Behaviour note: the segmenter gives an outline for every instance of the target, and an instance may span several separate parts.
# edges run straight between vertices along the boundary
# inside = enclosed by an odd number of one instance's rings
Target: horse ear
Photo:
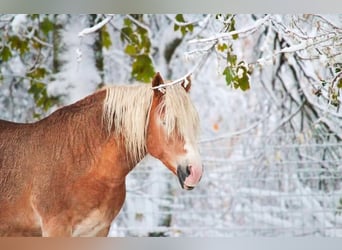
[[[164,84],[164,81],[159,72],[157,72],[152,81],[152,87],[156,87],[160,86],[160,85]],[[164,95],[165,91],[165,89],[163,88],[155,88],[154,91],[155,98],[156,97],[160,97]]]
[[[186,91],[187,92],[189,92],[191,88],[191,75],[190,75],[186,77],[181,84],[184,88]]]
[[[157,72],[152,81],[152,87],[156,87],[164,83],[164,81],[159,72]]]

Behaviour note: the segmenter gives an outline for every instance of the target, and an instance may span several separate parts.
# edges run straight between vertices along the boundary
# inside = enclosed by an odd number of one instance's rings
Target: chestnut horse
[[[0,236],[107,236],[111,223],[122,207],[125,197],[125,177],[144,156],[148,153],[163,162],[178,178],[182,187],[189,190],[196,186],[202,176],[202,166],[196,141],[199,129],[198,115],[188,95],[190,83],[185,87],[185,82],[157,89],[164,82],[158,72],[152,82],[152,86],[144,84],[107,87],[73,104],[60,109],[38,122],[29,124],[21,124],[0,120]]]

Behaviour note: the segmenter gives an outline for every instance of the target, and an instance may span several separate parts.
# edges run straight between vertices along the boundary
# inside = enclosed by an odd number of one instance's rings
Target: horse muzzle
[[[181,187],[186,190],[191,190],[197,185],[200,180],[202,176],[202,167],[195,167],[191,165],[183,166],[179,165],[177,168],[177,174]]]

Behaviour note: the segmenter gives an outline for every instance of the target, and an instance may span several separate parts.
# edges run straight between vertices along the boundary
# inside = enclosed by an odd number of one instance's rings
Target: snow
[[[147,156],[127,177],[127,196],[125,204],[117,219],[112,224],[110,236],[147,235],[152,232],[162,232],[169,236],[246,236],[311,235],[342,236],[342,216],[335,214],[342,194],[340,156],[342,152],[340,141],[331,131],[341,136],[341,111],[327,105],[327,99],[319,98],[312,94],[312,88],[321,86],[321,79],[335,79],[330,65],[341,60],[341,48],[337,46],[341,39],[341,15],[319,15],[310,19],[295,15],[255,15],[256,21],[249,15],[236,15],[236,31],[223,32],[223,19],[216,20],[214,15],[185,15],[187,22],[200,24],[193,33],[182,38],[180,32],[173,32],[172,15],[145,15],[143,27],[147,27],[152,44],[151,52],[156,69],[168,80],[176,82],[191,71],[192,75],[191,97],[199,113],[201,122],[201,137],[199,142],[205,170],[200,186],[189,193],[180,189],[177,179],[156,159]],[[94,31],[106,24],[113,44],[109,49],[104,49],[104,80],[106,84],[131,83],[131,59],[123,51],[125,45],[121,42],[119,30],[126,15],[108,15],[100,24],[90,27],[85,14],[65,16],[66,25],[62,32],[63,49],[60,54],[63,63],[60,72],[54,75],[54,80],[46,85],[50,94],[62,96],[61,105],[70,104],[95,91],[101,80],[100,74],[95,66]],[[10,77],[14,75],[24,75],[27,69],[17,56],[0,69],[5,79],[0,84],[0,118],[26,122],[35,103],[27,94],[28,82],[15,89],[15,81]],[[211,51],[212,45],[224,39],[232,43],[234,53],[253,68],[250,91],[244,92],[228,87],[222,74],[227,61],[221,54]],[[12,22],[13,32],[21,32],[26,20],[26,15],[16,15]],[[164,57],[165,48],[176,39],[182,39],[168,63]],[[324,96],[328,99],[328,86],[321,88]],[[232,34],[240,34],[239,39],[231,40]],[[317,22],[321,24],[321,29],[317,29]],[[337,40],[329,39],[336,34]]]
[[[50,94],[66,96],[63,101],[66,104],[70,104],[94,92],[97,86],[97,84],[101,82],[100,76],[95,66],[94,52],[90,49],[95,37],[89,35],[83,37],[79,37],[78,33],[85,28],[87,24],[83,16],[74,16],[67,28],[63,33],[63,41],[65,44],[65,50],[61,56],[61,60],[65,62],[62,67],[61,72],[56,75],[56,80],[52,82],[48,85],[48,91]]]
[[[107,17],[97,24],[92,27],[83,29],[82,31],[78,33],[79,38],[80,37],[84,37],[82,36],[88,35],[95,32],[100,29],[113,19],[113,15],[108,15]]]
[[[27,15],[25,14],[17,14],[19,15],[15,15],[14,19],[12,21],[12,25],[14,33],[19,33],[19,35],[22,31],[22,29],[24,25],[27,21]]]

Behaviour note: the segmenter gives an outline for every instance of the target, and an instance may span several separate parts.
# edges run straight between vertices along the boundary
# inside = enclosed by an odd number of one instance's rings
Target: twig
[[[312,99],[310,94],[308,92],[307,94],[307,89],[303,86],[301,81],[299,81],[300,88],[301,88],[305,97],[308,102],[319,110],[324,113],[327,113],[333,116],[333,117],[342,118],[342,115],[335,112],[330,111],[330,110],[323,106],[313,100]]]
[[[315,41],[312,39],[304,40],[301,42],[297,44],[294,44],[276,51],[270,55],[266,57],[260,58],[255,62],[249,63],[252,65],[257,64],[261,65],[268,61],[270,61],[277,55],[279,55],[283,53],[295,53],[299,54],[296,52],[302,51],[311,47],[315,47],[314,46],[331,40],[331,37],[328,37],[328,38],[320,40]],[[326,47],[331,45],[326,45],[322,47]]]
[[[199,23],[203,21],[203,19],[195,21],[187,22],[180,22],[178,21],[174,18],[169,15],[166,15],[167,19],[168,17],[172,22],[178,26],[182,27],[184,26],[193,25]],[[204,19],[205,21],[207,17],[211,15],[209,13]]]
[[[43,41],[37,37],[35,36],[33,36],[33,40],[39,43],[44,46],[51,48],[53,47],[51,44]]]
[[[335,84],[337,81],[338,80],[342,77],[342,71],[341,71],[337,74],[336,74],[331,83],[332,83],[331,86],[331,88],[334,88]]]
[[[325,22],[327,23],[340,33],[342,32],[342,28],[337,26],[331,22],[331,21],[321,15],[317,14],[312,15],[320,18]]]
[[[339,128],[337,123],[335,123],[323,116],[323,117],[318,118],[315,122],[315,124],[323,123],[324,124],[328,127],[331,132],[335,134],[335,136],[339,138],[341,141],[342,137],[342,132],[341,128]]]
[[[188,73],[184,76],[178,79],[171,82],[165,83],[158,86],[152,87],[152,89],[159,89],[159,90],[169,86],[170,86],[183,82],[184,80],[186,85],[188,82],[186,81],[189,81],[189,77],[191,76],[192,72],[190,72]]]
[[[201,39],[196,39],[189,41],[190,44],[195,43],[202,43],[213,42],[222,39],[230,39],[234,35],[245,33],[248,33],[256,31],[259,26],[261,26],[270,19],[270,15],[266,15],[266,16],[258,20],[252,25],[248,27],[238,30],[230,31],[232,32],[222,33],[217,35],[209,38]]]
[[[127,15],[128,20],[129,19],[135,24],[140,27],[144,29],[150,34],[151,34],[151,32],[148,26],[147,26],[141,22],[137,20],[130,15]]]
[[[291,114],[283,119],[282,120],[277,126],[268,133],[268,135],[270,135],[275,132],[286,123],[288,122],[301,110],[305,103],[305,101],[303,101],[295,111]]]
[[[165,87],[171,86],[177,84],[184,82],[185,86],[190,82],[190,77],[196,70],[202,66],[207,59],[208,57],[205,55],[203,55],[201,59],[187,74],[180,78],[171,82],[166,83],[158,86],[152,87],[152,89],[157,89],[161,91],[163,94],[165,91]],[[209,55],[209,52],[208,53]]]
[[[82,36],[87,35],[95,32],[100,29],[109,22],[111,21],[114,16],[115,15],[110,15],[108,16],[103,20],[99,23],[91,27],[83,29],[78,35],[80,37],[84,37]]]
[[[199,143],[203,143],[216,141],[219,140],[224,139],[235,136],[238,136],[242,134],[245,134],[252,130],[262,123],[264,121],[269,118],[271,114],[270,113],[266,115],[261,119],[248,127],[231,133],[223,134],[220,135],[212,138],[201,139]]]

